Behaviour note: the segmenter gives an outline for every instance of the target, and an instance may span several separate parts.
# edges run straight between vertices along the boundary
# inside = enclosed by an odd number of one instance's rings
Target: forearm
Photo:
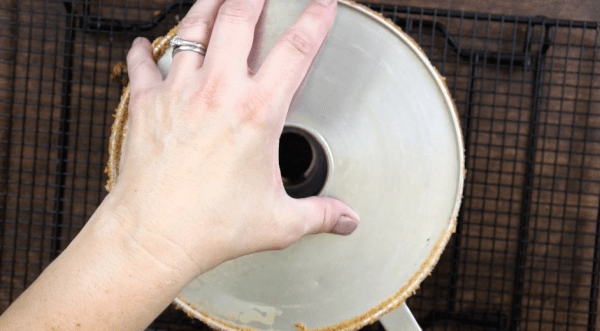
[[[81,232],[69,246],[10,307],[0,318],[0,330],[141,330],[153,321],[172,301],[191,276],[161,262],[125,235],[120,228],[124,220],[115,220],[104,202]]]
[[[327,232],[348,235],[357,227],[360,218],[347,204],[329,197],[292,198],[285,192],[278,163],[278,143],[290,103],[334,21],[336,4],[334,0],[317,0],[310,3],[294,24],[275,45],[257,73],[250,73],[247,64],[255,28],[264,4],[263,0],[241,1],[212,0],[196,2],[182,23],[178,36],[191,39],[210,36],[212,47],[207,50],[205,62],[201,54],[183,52],[173,57],[173,64],[165,81],[153,60],[151,43],[138,38],[128,55],[131,96],[127,107],[128,127],[119,164],[118,181],[86,226],[69,246],[12,305],[0,318],[0,330],[139,330],[145,328],[175,297],[186,284],[198,275],[230,259],[257,252],[288,247],[307,235]]]

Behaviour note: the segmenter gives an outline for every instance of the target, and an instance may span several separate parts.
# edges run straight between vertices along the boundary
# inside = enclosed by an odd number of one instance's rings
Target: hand
[[[316,197],[297,200],[289,197],[283,187],[278,161],[278,142],[292,97],[297,90],[334,20],[336,1],[314,1],[308,5],[297,21],[281,38],[256,74],[249,72],[247,61],[253,41],[254,29],[265,0],[202,0],[195,4],[182,22],[178,35],[184,39],[208,45],[206,57],[191,51],[183,51],[174,56],[170,72],[164,82],[151,56],[150,42],[141,38],[136,39],[128,56],[131,90],[129,110],[129,127],[121,161],[119,178],[107,199],[115,211],[121,231],[160,262],[180,270],[193,277],[227,260],[250,253],[287,247],[305,235],[326,232],[349,234],[357,227],[359,217],[346,204],[330,198]]]
[[[131,96],[129,107],[129,126],[116,184],[86,225],[66,249],[9,308],[0,318],[0,330],[133,330],[145,328],[175,297],[187,283],[200,274],[229,259],[257,251],[285,248],[305,235],[326,232],[349,234],[358,225],[358,216],[345,203],[329,198],[291,199],[284,190],[278,165],[278,142],[290,102],[334,20],[336,2],[316,1],[310,3],[297,21],[281,38],[256,74],[248,72],[247,60],[253,40],[254,31],[264,0],[201,0],[195,4],[182,22],[179,32],[181,38],[209,45],[205,58],[189,50],[176,55],[167,79],[163,81],[151,55],[149,42],[141,38],[136,40],[128,56]]]

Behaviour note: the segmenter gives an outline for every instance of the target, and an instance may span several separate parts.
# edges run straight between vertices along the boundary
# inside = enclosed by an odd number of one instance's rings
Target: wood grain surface
[[[550,18],[570,20],[587,21],[600,21],[600,1],[596,0],[496,0],[492,1],[480,0],[430,0],[426,1],[420,0],[372,0],[371,3],[381,3],[406,6],[423,7],[425,8],[455,10],[508,15],[529,16],[545,16]]]

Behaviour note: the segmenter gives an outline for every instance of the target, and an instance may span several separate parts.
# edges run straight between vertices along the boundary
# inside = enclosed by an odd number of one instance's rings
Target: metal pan
[[[455,107],[444,81],[413,40],[390,22],[364,7],[353,3],[341,1],[335,23],[304,84],[293,100],[284,131],[294,144],[282,143],[280,152],[294,158],[287,148],[304,143],[306,167],[288,175],[286,188],[291,195],[300,197],[313,194],[336,197],[351,205],[361,215],[361,224],[353,234],[347,237],[324,234],[307,237],[285,250],[254,254],[230,261],[202,275],[187,286],[176,300],[177,304],[189,314],[216,328],[230,330],[261,329],[289,330],[293,329],[354,330],[376,321],[384,314],[398,307],[415,291],[437,262],[455,227],[463,187],[464,173],[463,143]],[[306,4],[307,0],[268,0],[257,33],[256,44],[248,64],[256,70],[283,31],[292,23]],[[126,109],[129,93],[127,89],[118,108],[110,145],[109,188],[117,176],[122,138],[126,131]],[[154,42],[154,51],[160,67],[167,74],[171,58],[168,41],[176,32],[176,28],[166,36]]]

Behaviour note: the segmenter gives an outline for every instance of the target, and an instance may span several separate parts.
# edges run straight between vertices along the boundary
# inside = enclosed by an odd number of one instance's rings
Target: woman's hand
[[[334,20],[335,2],[324,0],[311,2],[298,20],[281,38],[257,73],[249,73],[247,63],[255,28],[264,0],[199,0],[181,23],[179,37],[209,45],[205,58],[190,50],[176,54],[169,74],[164,82],[151,56],[149,41],[141,39],[136,40],[128,56],[131,90],[128,130],[116,184],[86,225],[67,248],[9,308],[0,318],[0,330],[139,330],[151,323],[168,305],[188,282],[200,274],[229,259],[254,252],[287,247],[305,235],[326,232],[349,234],[358,225],[358,215],[342,202],[328,198],[291,199],[284,190],[278,164],[278,142],[289,105]]]
[[[206,57],[191,51],[183,51],[175,55],[170,72],[164,82],[151,56],[150,42],[137,38],[128,56],[131,90],[129,113],[129,126],[117,184],[109,195],[125,233],[131,233],[131,239],[161,262],[185,269],[193,277],[229,259],[259,251],[285,248],[305,235],[326,232],[349,234],[358,225],[358,216],[342,202],[329,198],[292,199],[284,191],[278,163],[278,143],[290,102],[334,21],[336,2],[324,0],[311,2],[293,26],[282,36],[257,73],[250,73],[247,62],[253,40],[254,30],[265,0],[202,0],[195,5],[183,20],[178,34],[181,38],[208,45]]]

